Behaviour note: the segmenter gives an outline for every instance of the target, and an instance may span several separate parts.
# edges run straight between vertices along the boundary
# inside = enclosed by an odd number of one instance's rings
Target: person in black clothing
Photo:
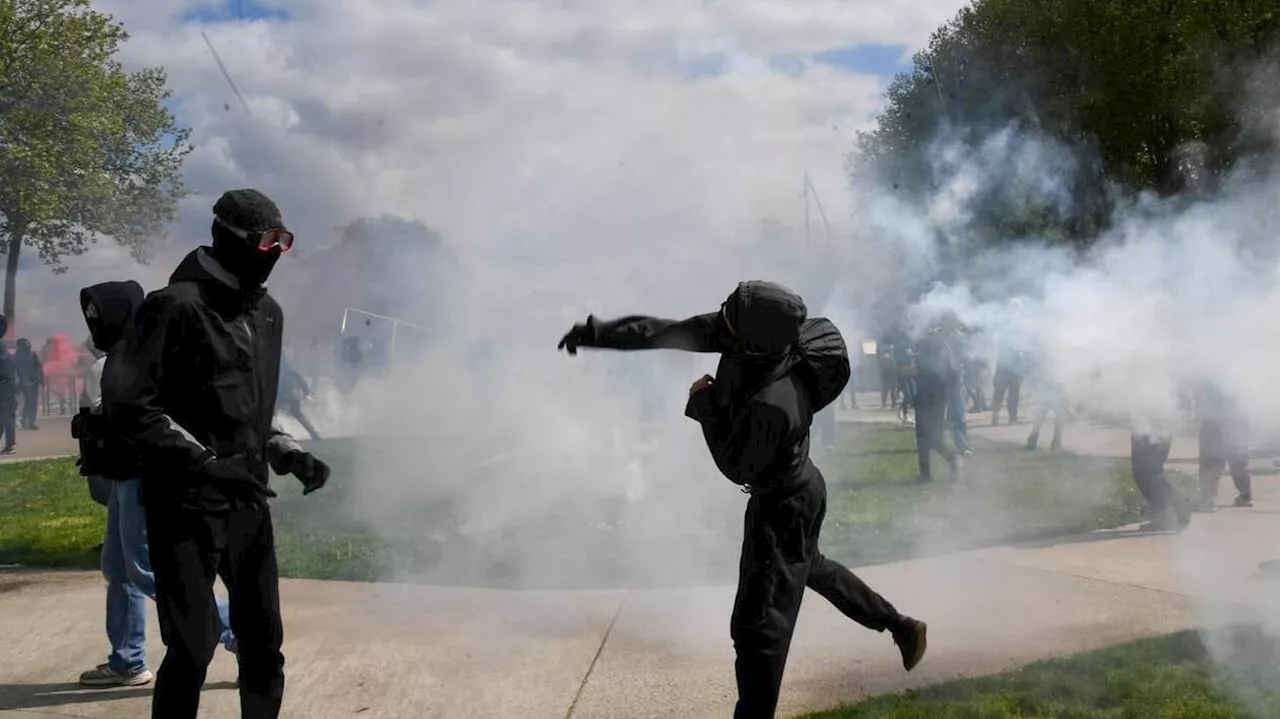
[[[319,433],[303,412],[301,402],[303,398],[310,396],[310,391],[305,378],[285,362],[282,362],[279,390],[279,396],[277,407],[298,421],[308,433],[312,440],[320,440]]]
[[[284,689],[281,621],[273,527],[267,499],[275,495],[268,485],[269,469],[298,477],[307,493],[325,486],[330,470],[274,424],[283,324],[282,310],[263,285],[280,256],[294,241],[273,201],[253,189],[226,192],[213,207],[212,246],[197,248],[180,263],[166,288],[151,293],[138,310],[133,333],[110,358],[104,372],[103,391],[107,414],[130,444],[141,464],[142,491],[165,655],[157,676],[152,708],[152,719],[193,719],[197,714],[201,688],[220,633],[213,589],[215,574],[221,577],[229,592],[231,626],[237,638],[241,717],[278,717]]]
[[[1237,507],[1252,507],[1252,481],[1248,452],[1248,421],[1236,402],[1214,383],[1208,382],[1201,387],[1197,404],[1201,422],[1199,437],[1199,485],[1200,495],[1197,505],[1197,511],[1214,512],[1223,469],[1229,469],[1238,495],[1233,504]]]
[[[23,400],[21,423],[22,429],[33,430],[39,429],[37,422],[39,402],[39,390],[44,384],[43,364],[39,356],[34,353],[29,338],[18,338],[14,359],[19,385]]]
[[[955,384],[960,381],[960,369],[942,328],[934,328],[917,343],[917,368],[914,398],[919,475],[917,481],[932,482],[931,455],[935,451],[944,457],[948,465],[951,479],[959,479],[961,468],[960,456],[946,445],[947,406],[954,393]]]
[[[4,436],[4,444],[0,454],[9,455],[15,453],[16,417],[18,386],[18,380],[15,362],[6,345],[0,342],[0,431]],[[0,317],[0,327],[5,323]],[[4,331],[0,330],[0,336]]]
[[[735,646],[738,696],[734,719],[773,718],[786,660],[805,586],[814,589],[853,620],[875,631],[890,631],[908,672],[922,659],[926,646],[926,624],[903,615],[843,566],[823,556],[817,546],[826,508],[826,488],[823,476],[809,458],[810,427],[815,413],[837,399],[850,373],[847,349],[839,332],[827,319],[808,319],[805,303],[792,291],[770,282],[742,282],[717,312],[677,321],[636,315],[605,322],[592,316],[572,328],[558,344],[572,355],[584,347],[623,350],[669,349],[721,354],[716,375],[699,378],[691,388],[685,414],[700,423],[707,446],[720,472],[751,494],[746,511],[738,589],[730,625]]]
[[[1138,431],[1131,431],[1131,466],[1135,483],[1148,503],[1147,517],[1151,520],[1141,526],[1144,531],[1181,531],[1189,524],[1192,504],[1168,482],[1164,472],[1164,466],[1170,453],[1172,444],[1172,432],[1157,430]]]

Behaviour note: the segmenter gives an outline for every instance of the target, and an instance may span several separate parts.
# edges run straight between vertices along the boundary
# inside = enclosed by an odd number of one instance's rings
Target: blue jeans
[[[135,674],[147,668],[145,645],[146,633],[146,599],[155,600],[155,580],[151,569],[144,512],[139,500],[139,479],[111,482],[111,492],[107,507],[107,522],[101,557],[101,569],[108,583],[106,602],[106,630],[111,646],[107,664],[115,672],[128,675]],[[222,626],[220,641],[228,650],[232,649],[235,637],[230,628],[228,604],[220,600],[217,604]]]
[[[953,438],[956,449],[961,452],[971,450],[967,439],[966,405],[967,393],[963,382],[955,382],[948,390],[947,413],[953,432]]]

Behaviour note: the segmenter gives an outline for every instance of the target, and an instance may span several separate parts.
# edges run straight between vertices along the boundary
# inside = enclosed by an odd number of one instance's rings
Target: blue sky
[[[183,19],[189,22],[201,23],[231,21],[241,19],[245,20],[262,19],[276,19],[287,20],[290,16],[287,10],[273,7],[268,3],[257,0],[222,0],[218,2],[208,3],[206,7],[184,13]]]

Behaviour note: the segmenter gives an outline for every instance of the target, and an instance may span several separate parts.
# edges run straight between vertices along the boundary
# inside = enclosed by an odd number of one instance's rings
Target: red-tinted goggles
[[[282,228],[275,228],[266,230],[259,233],[253,233],[234,226],[215,215],[215,221],[241,239],[256,245],[258,249],[265,252],[277,247],[283,252],[289,251],[294,241],[294,234],[289,230]]]

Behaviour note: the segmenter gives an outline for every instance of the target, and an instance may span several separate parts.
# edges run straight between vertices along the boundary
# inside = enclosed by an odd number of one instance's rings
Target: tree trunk
[[[3,316],[6,321],[7,331],[11,331],[15,328],[16,280],[21,247],[25,230],[21,227],[13,227],[8,239],[6,277],[3,308]]]

